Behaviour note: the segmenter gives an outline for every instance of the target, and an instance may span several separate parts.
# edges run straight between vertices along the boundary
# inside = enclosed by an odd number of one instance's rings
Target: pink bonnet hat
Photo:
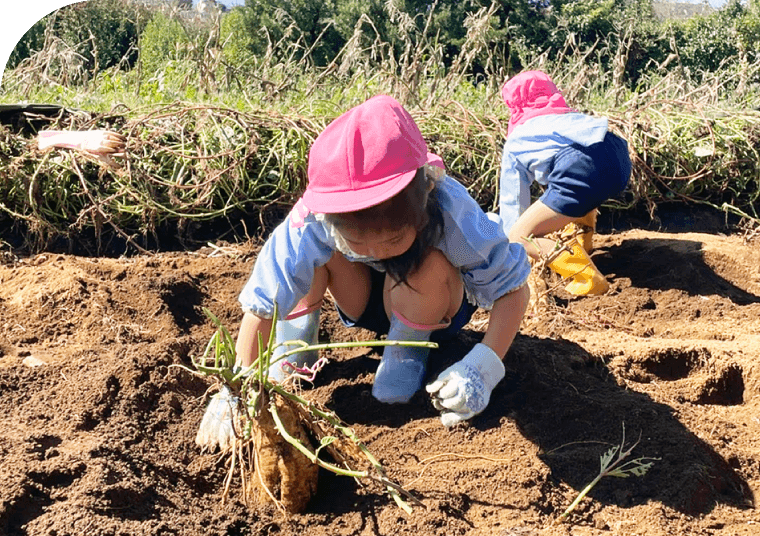
[[[428,163],[443,168],[443,162],[437,155],[430,153],[418,127],[408,112],[392,97],[380,94],[349,110],[330,123],[317,138],[310,149],[308,163],[308,186],[301,200],[310,212],[325,213],[336,213],[357,211],[380,203],[394,196],[410,183],[419,168]]]
[[[524,71],[509,79],[503,86],[501,92],[504,101],[510,110],[511,114],[508,126],[508,137],[515,127],[534,117],[550,114],[561,114],[575,111],[568,107],[563,96],[548,75],[540,71]]]

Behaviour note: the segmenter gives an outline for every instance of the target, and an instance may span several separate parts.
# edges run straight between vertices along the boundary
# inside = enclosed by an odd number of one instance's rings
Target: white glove
[[[233,396],[227,386],[223,386],[216,394],[212,396],[198,430],[195,441],[202,449],[212,452],[218,447],[224,452],[232,446],[235,436],[233,419],[237,416],[238,406],[238,397]]]
[[[491,348],[479,342],[465,357],[442,372],[435,381],[425,387],[433,398],[433,405],[442,412],[441,421],[445,426],[449,427],[468,419],[482,412],[488,405],[492,390],[505,375],[505,368],[501,360]]]

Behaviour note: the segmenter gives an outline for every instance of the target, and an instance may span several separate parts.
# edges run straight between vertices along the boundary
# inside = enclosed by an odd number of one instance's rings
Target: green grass
[[[240,236],[265,234],[305,188],[308,151],[315,137],[337,115],[379,93],[391,94],[405,104],[417,122],[431,150],[442,156],[451,175],[461,181],[486,210],[496,210],[500,158],[509,116],[499,94],[501,81],[494,74],[475,85],[467,73],[470,54],[485,53],[474,38],[447,73],[437,67],[441,50],[421,39],[417,54],[375,66],[365,59],[378,51],[344,49],[331,66],[319,69],[291,59],[286,49],[268,58],[253,58],[241,69],[223,63],[196,46],[196,56],[172,59],[153,71],[108,69],[83,77],[80,66],[43,53],[4,75],[0,103],[32,102],[53,103],[88,112],[51,123],[43,128],[76,129],[110,128],[127,136],[127,155],[113,168],[67,149],[42,155],[35,147],[34,135],[0,127],[0,219],[6,234],[23,237],[23,249],[38,251],[87,238],[94,255],[162,247],[169,240],[191,244],[199,228],[231,229],[246,219],[246,229],[234,231]],[[609,117],[612,129],[627,138],[633,162],[633,177],[625,196],[605,204],[608,210],[623,211],[646,206],[653,214],[662,203],[700,204],[760,224],[756,208],[760,191],[758,172],[758,96],[750,86],[738,92],[737,79],[754,79],[760,67],[751,65],[684,80],[674,71],[644,80],[636,92],[614,86],[612,74],[600,72],[593,58],[576,51],[555,64],[548,58],[533,59],[556,80],[574,109]],[[104,246],[116,237],[122,251]]]

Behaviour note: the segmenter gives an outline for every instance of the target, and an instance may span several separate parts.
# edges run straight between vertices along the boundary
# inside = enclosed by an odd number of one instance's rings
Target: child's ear
[[[440,179],[444,176],[446,172],[443,168],[436,165],[430,164],[426,164],[422,167],[425,171],[425,175],[427,179],[434,182]]]
[[[428,179],[427,188],[427,193],[429,193],[434,189],[435,185],[435,181],[431,179]]]

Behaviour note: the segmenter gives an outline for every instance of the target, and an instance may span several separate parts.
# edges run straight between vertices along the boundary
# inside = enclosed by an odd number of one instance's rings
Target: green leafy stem
[[[623,436],[620,444],[612,447],[600,456],[600,472],[577,496],[571,504],[554,523],[562,523],[600,480],[606,476],[612,476],[620,478],[627,478],[631,476],[643,477],[659,458],[647,457],[641,457],[625,461],[640,442],[640,438],[625,450],[625,426],[623,422]]]
[[[279,434],[291,445],[315,464],[336,474],[355,478],[372,480],[383,485],[399,507],[409,514],[412,510],[403,497],[420,506],[425,505],[402,487],[388,478],[384,468],[357,436],[334,412],[322,409],[306,399],[288,390],[284,384],[270,382],[268,374],[271,365],[297,353],[340,348],[386,346],[401,346],[437,348],[438,344],[424,341],[411,341],[379,340],[356,342],[340,342],[309,345],[303,341],[286,341],[276,345],[275,340],[276,321],[272,325],[266,349],[260,335],[258,341],[259,349],[258,358],[248,367],[236,367],[235,343],[229,332],[215,315],[204,308],[205,313],[218,329],[211,338],[201,358],[191,360],[198,373],[210,376],[216,376],[243,400],[249,400],[247,394],[253,390],[257,393],[249,398],[253,401],[244,405],[249,412],[247,416],[249,425],[261,409],[257,402],[269,398],[268,410],[271,414]],[[328,422],[337,431],[358,447],[374,471],[363,471],[344,468],[319,458],[320,450],[338,439],[334,435],[320,438],[320,445],[314,453],[305,445],[286,430],[270,397],[260,396],[265,392],[269,394],[275,393],[303,407],[315,420]],[[284,353],[275,360],[271,359],[274,349],[281,345],[300,346]],[[275,305],[274,319],[278,317]]]

